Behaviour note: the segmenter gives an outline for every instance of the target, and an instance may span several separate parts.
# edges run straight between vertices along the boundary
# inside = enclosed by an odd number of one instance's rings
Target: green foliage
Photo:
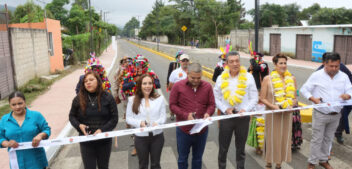
[[[80,6],[84,9],[88,9],[88,0],[74,0],[74,4]]]
[[[254,22],[251,22],[247,20],[244,21],[244,22],[240,24],[239,29],[253,29],[255,27]]]
[[[321,9],[314,14],[313,13],[311,20],[308,22],[313,25],[332,24],[351,24],[352,22],[352,10],[348,10],[344,8],[339,8],[335,9],[329,8],[321,8]]]
[[[128,37],[134,37],[135,33],[135,29],[138,29],[139,28],[139,24],[140,24],[138,20],[134,17],[132,17],[125,25],[122,32],[122,35]]]
[[[79,34],[87,31],[87,29],[89,22],[89,18],[85,13],[84,9],[80,6],[75,4],[75,5],[72,6],[70,10],[67,22],[67,25],[66,25],[70,31],[71,34]]]
[[[228,34],[232,28],[241,26],[239,25],[245,22],[244,18],[245,12],[241,0],[229,0],[225,2],[213,0],[170,0],[175,3],[169,5],[165,5],[159,0],[154,3],[152,12],[148,14],[143,23],[139,36],[144,39],[149,36],[164,35],[168,36],[169,43],[179,44],[183,44],[183,33],[180,28],[185,25],[188,29],[185,33],[187,43],[194,40],[200,40],[201,45],[204,47],[217,47],[217,35]]]
[[[53,0],[52,2],[47,4],[45,7],[45,9],[50,10],[54,17],[54,19],[62,21],[61,22],[61,24],[65,25],[67,21],[67,16],[68,12],[64,7],[64,5],[68,4],[71,1],[67,0]]]
[[[260,6],[259,14],[259,18],[260,22],[259,23],[260,27],[271,27],[272,25],[287,26],[288,24],[287,20],[287,16],[288,16],[284,7],[276,4],[272,4],[266,3]],[[254,19],[255,14],[255,10],[253,9],[249,11],[249,13]]]
[[[271,27],[272,25],[287,26],[296,26],[300,25],[300,20],[308,20],[310,25],[334,24],[348,24],[352,23],[352,9],[338,8],[339,9],[327,8],[321,8],[319,4],[316,3],[309,7],[302,10],[300,10],[300,6],[295,3],[282,6],[275,4],[271,4],[267,3],[260,6],[260,27]],[[254,18],[255,11],[253,9],[248,12]]]
[[[11,23],[28,23],[43,22],[44,18],[44,10],[38,5],[37,5],[30,1],[29,1],[23,5],[21,5],[17,6],[17,7],[12,18],[11,19]],[[47,10],[47,17],[49,18],[53,18],[53,16],[51,12]]]
[[[289,4],[284,6],[283,7],[286,12],[287,16],[286,21],[288,24],[289,25],[299,25],[300,23],[300,17],[299,19],[300,11],[300,6],[295,3],[291,3],[293,4]]]
[[[302,12],[300,12],[299,18],[302,20],[310,20],[313,15],[321,9],[320,5],[317,3],[316,3],[311,6],[302,10]]]

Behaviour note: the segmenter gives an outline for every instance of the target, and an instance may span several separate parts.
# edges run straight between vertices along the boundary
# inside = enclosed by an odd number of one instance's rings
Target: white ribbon
[[[224,115],[211,117],[207,119],[200,119],[184,121],[164,124],[162,125],[141,128],[129,129],[100,133],[96,135],[65,137],[67,138],[58,139],[42,140],[37,148],[48,146],[58,146],[71,144],[90,141],[109,138],[129,135],[144,132],[150,132],[154,130],[171,128],[189,125],[196,124],[191,130],[191,134],[199,132],[205,127],[215,121],[233,118],[245,116],[256,115],[260,115],[290,111],[314,108],[325,107],[332,107],[339,106],[352,105],[352,99],[347,101],[341,101],[337,102],[316,104],[307,106],[288,109],[272,110],[258,111],[250,112],[246,112],[239,114]],[[32,149],[32,142],[23,142],[19,144],[19,148],[10,148],[9,153],[10,163],[11,169],[19,169],[16,152],[16,150]]]

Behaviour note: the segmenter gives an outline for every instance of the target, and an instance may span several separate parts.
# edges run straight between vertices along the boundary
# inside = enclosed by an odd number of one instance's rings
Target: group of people
[[[295,76],[288,71],[287,58],[284,54],[277,54],[272,60],[274,65],[273,71],[269,72],[268,64],[263,62],[260,53],[251,61],[251,67],[247,69],[240,63],[240,56],[238,52],[230,51],[221,55],[216,72],[214,88],[209,82],[202,80],[202,66],[198,63],[190,63],[190,57],[180,51],[176,56],[176,62],[170,63],[167,83],[167,88],[170,93],[169,106],[170,112],[176,116],[176,121],[182,121],[211,118],[217,107],[219,116],[255,111],[258,103],[264,104],[267,110],[289,109],[297,106],[297,88]],[[114,130],[118,122],[118,115],[117,104],[122,103],[126,113],[124,117],[129,127],[140,128],[160,125],[166,123],[166,105],[164,97],[155,90],[161,86],[157,75],[151,70],[149,60],[140,54],[135,57],[124,57],[120,62],[120,68],[115,76],[117,89],[112,90],[104,68],[95,57],[90,58],[84,74],[80,78],[76,91],[77,95],[73,100],[68,120],[80,135],[91,135]],[[25,96],[20,92],[15,92],[9,96],[9,104],[12,111],[1,118],[0,125],[0,147],[14,148],[18,147],[20,142],[32,141],[33,147],[37,147],[41,140],[49,138],[50,134],[50,128],[41,113],[27,109]],[[346,74],[340,71],[340,56],[336,53],[328,52],[323,55],[323,67],[312,74],[299,91],[303,96],[315,104],[326,102],[332,102],[351,99],[352,93],[352,86],[350,80]],[[282,162],[291,162],[292,128],[292,110],[265,115],[263,153],[267,168],[272,168],[274,162],[277,169],[281,168]],[[342,106],[314,108],[310,154],[308,161],[308,169],[314,169],[317,163],[327,169],[331,169],[328,159],[333,139],[341,117]],[[219,121],[219,135],[218,167],[222,169],[226,168],[227,155],[233,135],[235,136],[236,158],[237,169],[245,169],[245,145],[247,141],[251,117],[247,116],[236,117]],[[203,128],[199,133],[191,134],[192,125],[176,127],[176,134],[179,169],[187,169],[190,151],[192,148],[192,169],[202,169],[202,157],[204,152],[209,131],[208,127]],[[165,139],[162,130],[135,134],[134,143],[140,169],[160,169],[160,159]],[[112,144],[112,138],[79,143],[84,168],[89,169],[97,168],[104,169],[108,168]],[[46,168],[48,164],[43,148],[16,151],[20,168]],[[115,99],[110,92],[116,92]]]

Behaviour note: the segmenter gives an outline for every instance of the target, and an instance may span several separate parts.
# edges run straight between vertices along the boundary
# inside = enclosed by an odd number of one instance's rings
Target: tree
[[[300,24],[299,16],[300,14],[300,6],[295,3],[291,3],[293,4],[284,5],[283,8],[285,9],[287,16],[286,22],[287,22],[289,26],[295,26]]]
[[[84,10],[88,9],[88,0],[74,0],[74,5],[76,5],[80,6],[84,9],[86,9]]]
[[[123,30],[122,32],[123,36],[130,37],[134,37],[135,31],[134,33],[135,29],[139,28],[139,21],[134,17],[132,17],[125,25]]]
[[[352,23],[352,18],[348,18],[350,17],[351,10],[348,10],[344,8],[333,9],[331,8],[321,8],[319,11],[314,14],[309,22],[312,25],[332,24],[348,24]]]
[[[69,28],[71,34],[77,34],[85,32],[86,29],[89,22],[89,18],[85,13],[85,12],[81,6],[75,4],[75,5],[72,6],[70,10],[66,26]]]
[[[61,22],[61,24],[65,25],[67,21],[67,17],[68,11],[64,8],[64,4],[65,5],[69,3],[69,0],[53,0],[52,2],[47,4],[45,7],[45,9],[50,10],[56,20],[60,20]]]
[[[23,5],[21,5],[17,6],[16,11],[15,9],[14,15],[11,21],[11,23],[26,23],[43,22],[44,18],[44,11],[40,6],[35,4],[31,1],[29,1]],[[46,11],[47,13],[47,17],[49,18],[53,18],[53,16],[50,11]]]
[[[229,16],[227,17],[232,18],[228,21],[231,23],[233,29],[234,28],[238,28],[241,23],[245,22],[244,18],[246,13],[245,11],[244,4],[240,1],[242,0],[227,0],[227,11]]]
[[[227,12],[226,11],[227,8],[226,3],[213,0],[197,0],[196,3],[199,13],[200,16],[202,16],[200,19],[200,26],[203,33],[204,33],[201,40],[207,42],[209,39],[211,43],[206,46],[217,47],[218,45],[218,35],[222,34],[226,34],[230,32],[231,28],[233,28],[233,25],[231,23],[232,16],[234,16],[234,14]]]
[[[260,6],[259,19],[260,20],[259,25],[261,27],[270,27],[273,25],[286,26],[288,25],[287,18],[287,14],[285,10],[282,6],[276,4],[272,4],[266,3]],[[254,19],[255,14],[255,10],[253,9],[249,11],[249,13]]]
[[[310,20],[313,15],[318,12],[321,8],[319,4],[318,3],[314,3],[313,5],[307,8],[303,9],[299,16],[300,20]]]

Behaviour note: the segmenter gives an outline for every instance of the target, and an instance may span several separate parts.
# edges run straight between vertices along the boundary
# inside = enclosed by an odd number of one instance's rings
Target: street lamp
[[[92,20],[91,5],[91,0],[89,0],[88,3],[89,14],[90,20],[90,24],[89,22],[90,27],[89,25],[90,31],[90,51],[92,54],[93,50],[93,39],[92,24]]]
[[[259,31],[259,0],[255,0],[255,51],[258,52],[258,47]]]

